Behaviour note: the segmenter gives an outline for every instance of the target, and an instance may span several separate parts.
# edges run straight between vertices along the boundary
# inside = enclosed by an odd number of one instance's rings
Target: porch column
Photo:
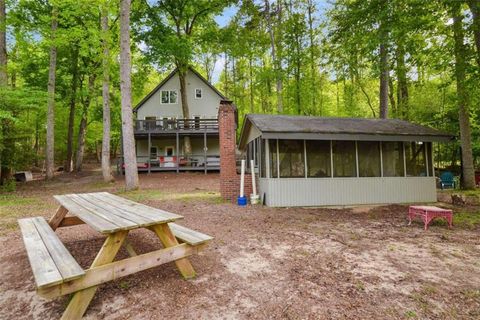
[[[151,134],[149,131],[148,136],[148,163],[147,161],[148,165],[148,174],[152,173],[151,172],[151,158],[150,160],[151,156]]]
[[[175,152],[176,156],[176,172],[179,173],[179,136],[178,129],[177,127],[176,138],[176,154]]]
[[[205,168],[204,169],[204,173],[207,174],[207,137],[206,130],[205,128],[204,135],[204,164]]]

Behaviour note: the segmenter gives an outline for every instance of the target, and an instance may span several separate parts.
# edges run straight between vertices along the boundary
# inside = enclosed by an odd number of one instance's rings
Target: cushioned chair
[[[455,181],[454,177],[452,173],[448,171],[445,172],[440,175],[440,181],[441,189],[448,188],[455,188]]]

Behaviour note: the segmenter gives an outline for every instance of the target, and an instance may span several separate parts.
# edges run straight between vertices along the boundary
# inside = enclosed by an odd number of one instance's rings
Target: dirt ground
[[[54,319],[60,317],[68,301],[68,296],[49,301],[36,296],[33,277],[16,221],[21,216],[52,215],[56,205],[52,195],[72,192],[109,191],[146,204],[181,214],[185,217],[181,224],[214,236],[215,240],[200,254],[192,257],[191,262],[199,275],[193,280],[183,281],[172,262],[101,286],[85,315],[86,319],[395,319],[480,319],[480,229],[477,224],[469,227],[458,225],[449,231],[443,222],[435,222],[426,233],[419,222],[407,227],[406,216],[407,207],[399,205],[345,208],[295,208],[239,207],[219,200],[219,174],[161,173],[140,175],[141,191],[122,193],[122,179],[113,184],[104,184],[98,171],[78,175],[60,175],[52,182],[36,181],[19,187],[14,195],[0,195],[0,319]],[[86,269],[103,243],[103,236],[83,225],[59,229],[58,234],[80,264]],[[149,231],[138,230],[128,236],[137,251],[146,252],[161,246]],[[473,215],[480,215],[479,208],[454,208],[455,213],[466,211]],[[123,248],[118,257],[127,256]]]

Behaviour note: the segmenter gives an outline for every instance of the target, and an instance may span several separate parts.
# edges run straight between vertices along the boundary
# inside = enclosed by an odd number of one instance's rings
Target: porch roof
[[[318,117],[306,116],[273,115],[259,114],[249,114],[246,115],[241,134],[239,144],[240,149],[243,149],[246,144],[253,139],[261,135],[264,138],[297,139],[355,140],[398,141],[437,141],[446,142],[454,139],[454,135],[425,126],[398,119],[349,118]]]

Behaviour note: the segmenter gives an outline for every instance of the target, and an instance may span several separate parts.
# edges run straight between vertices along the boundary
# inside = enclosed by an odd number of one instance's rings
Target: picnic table
[[[408,214],[409,224],[407,225],[411,225],[413,218],[417,216],[423,220],[424,224],[424,229],[427,230],[429,224],[433,219],[438,218],[445,218],[447,221],[450,229],[452,227],[453,215],[452,210],[441,208],[434,206],[409,206],[409,210]]]
[[[38,294],[46,298],[53,298],[72,293],[74,293],[61,319],[77,319],[82,317],[100,284],[113,280],[173,261],[183,277],[187,279],[195,276],[195,271],[187,257],[200,251],[212,237],[179,225],[172,222],[184,218],[179,215],[141,204],[105,192],[95,193],[58,195],[53,197],[61,204],[58,209],[48,222],[42,217],[27,218],[18,220],[22,233],[24,242],[35,280]],[[85,224],[107,237],[90,267],[86,271],[81,267],[59,239],[55,232],[57,228]],[[165,248],[138,255],[126,238],[130,230],[145,228],[155,233]],[[123,244],[130,257],[125,259],[113,261]]]

